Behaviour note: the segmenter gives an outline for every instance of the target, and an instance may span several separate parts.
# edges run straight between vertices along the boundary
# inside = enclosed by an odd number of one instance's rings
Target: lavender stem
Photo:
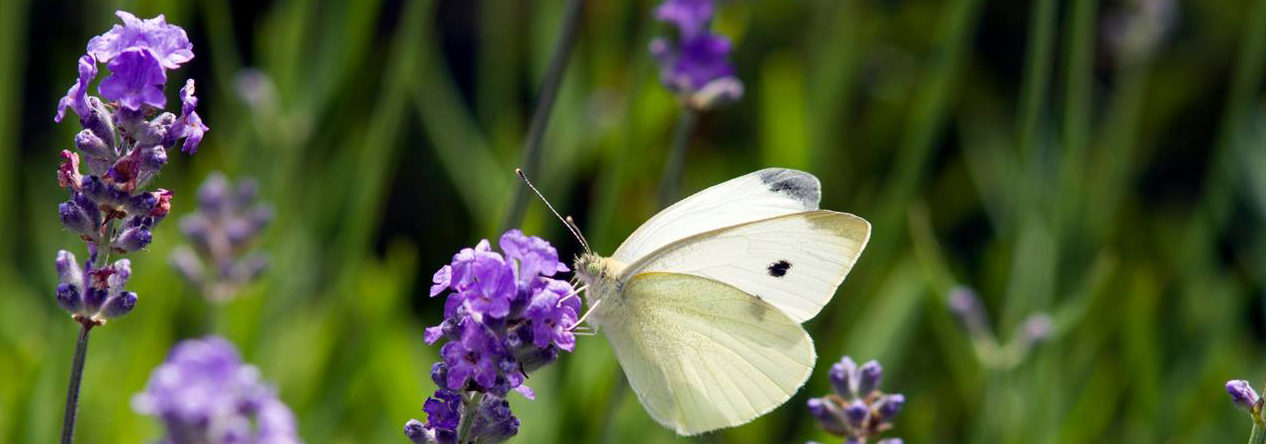
[[[80,320],[81,328],[76,346],[67,394],[61,438],[61,444],[71,444],[73,440],[78,407],[79,395],[90,330],[95,324],[90,320]]]
[[[473,391],[468,393],[468,396],[463,396],[463,409],[461,414],[457,431],[457,440],[458,444],[474,444],[474,440],[470,440],[470,436],[476,415],[478,415],[478,408],[484,393]]]
[[[584,0],[569,0],[565,8],[561,33],[554,46],[527,135],[522,162],[522,170],[527,177],[534,179],[538,177],[542,155],[541,145],[551,112],[557,97],[558,90],[577,36],[580,14]],[[519,184],[511,207],[502,226],[502,232],[518,226],[521,222],[525,213],[527,200],[529,196],[527,186]]]
[[[670,149],[668,160],[660,184],[658,196],[659,208],[663,209],[675,201],[679,186],[685,159],[685,154],[691,134],[698,119],[698,112],[689,106],[683,106],[681,115],[678,122]]]

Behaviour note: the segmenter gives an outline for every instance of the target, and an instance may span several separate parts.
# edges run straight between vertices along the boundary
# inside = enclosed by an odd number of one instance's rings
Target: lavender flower
[[[984,364],[998,368],[1011,368],[1023,361],[1035,347],[1051,339],[1056,333],[1055,321],[1048,313],[1038,312],[1030,314],[1017,327],[1015,333],[1006,344],[1001,344],[989,325],[988,315],[984,306],[975,292],[969,288],[960,286],[952,289],[948,294],[948,308],[951,313],[963,326],[971,338],[976,355]]]
[[[859,367],[850,357],[844,356],[841,361],[833,365],[827,374],[834,392],[820,398],[811,398],[807,404],[809,412],[824,430],[834,435],[845,437],[847,442],[863,443],[890,429],[892,419],[901,411],[906,399],[902,394],[887,394],[879,390],[883,370],[879,363],[872,360]],[[878,443],[901,444],[901,439],[885,439]]]
[[[193,247],[181,246],[172,253],[171,264],[188,281],[199,288],[205,297],[217,303],[233,299],[240,288],[257,277],[267,268],[269,262],[266,254],[249,251],[252,244],[271,221],[273,213],[269,204],[257,202],[258,185],[248,177],[233,185],[222,173],[212,172],[198,189],[198,210],[180,220],[181,229]]]
[[[664,38],[657,38],[650,43],[650,52],[661,67],[661,79],[668,88],[681,96],[687,105],[697,109],[708,109],[738,100],[743,95],[743,85],[734,74],[734,69],[727,59],[732,48],[728,38],[709,32],[714,10],[714,0],[665,0],[654,12],[658,20],[673,24],[678,30],[678,39],[674,42]]]
[[[73,139],[77,152],[63,149],[57,175],[59,186],[68,190],[69,200],[58,206],[58,216],[64,227],[85,241],[88,257],[81,265],[71,252],[60,250],[56,263],[60,282],[56,291],[56,301],[81,327],[72,364],[61,442],[73,441],[82,373],[91,329],[133,311],[139,297],[123,288],[131,274],[130,260],[120,259],[109,265],[110,253],[124,254],[146,248],[153,241],[152,229],[170,212],[172,192],[161,189],[146,192],[145,187],[167,161],[166,151],[183,139],[186,151],[192,153],[207,129],[194,113],[193,80],[188,82],[182,108],[182,127],[178,127],[176,115],[161,110],[167,102],[163,92],[168,71],[193,58],[192,47],[182,28],[167,24],[162,16],[144,21],[121,10],[117,14],[125,23],[89,41],[85,55],[78,58],[78,76],[58,105],[54,121],[61,122],[68,108],[76,113],[83,128]],[[98,63],[105,63],[111,74],[97,85],[100,97],[89,95],[90,84],[98,75]]]
[[[219,444],[240,443],[263,444],[297,444],[301,442],[296,434],[293,414],[278,398],[271,387],[260,381],[258,370],[253,366],[242,363],[236,349],[224,339],[212,336],[201,339],[181,341],[172,351],[167,360],[153,371],[145,391],[135,396],[131,404],[137,412],[158,417],[164,424],[166,431],[165,444]]]
[[[532,399],[532,392],[523,382],[527,374],[558,359],[558,350],[573,351],[575,343],[571,330],[576,324],[580,302],[569,283],[550,277],[569,270],[558,259],[557,251],[545,240],[525,235],[517,229],[506,232],[499,241],[503,254],[494,251],[487,239],[458,252],[450,264],[442,267],[434,274],[429,295],[436,296],[447,292],[443,322],[427,329],[425,339],[430,344],[445,340],[441,350],[442,361],[433,365],[431,377],[439,388],[423,407],[429,416],[426,422],[412,420],[405,425],[404,434],[415,443],[485,442],[501,442],[517,434],[519,423],[510,410],[505,398],[511,389]]]
[[[207,129],[194,112],[193,81],[189,80],[182,98],[181,118],[161,111],[167,100],[163,93],[168,71],[193,58],[192,47],[182,28],[166,23],[162,16],[144,21],[121,10],[117,13],[125,24],[92,39],[78,62],[78,76],[59,103],[55,120],[60,122],[68,108],[77,114],[84,129],[75,136],[75,151],[63,150],[57,174],[59,185],[69,191],[69,199],[57,208],[62,225],[88,243],[89,258],[81,264],[68,252],[59,253],[58,268],[62,281],[57,293],[58,303],[79,321],[99,325],[132,309],[137,296],[120,288],[130,270],[125,259],[108,266],[105,261],[110,253],[122,254],[144,249],[153,241],[153,229],[169,212],[173,194],[166,190],[144,191],[147,184],[167,161],[166,151],[182,141],[191,153]],[[100,97],[89,95],[89,86],[98,75],[98,63],[105,63],[111,74],[98,85]],[[79,271],[72,273],[60,272],[73,268]],[[117,279],[118,287],[109,282]]]

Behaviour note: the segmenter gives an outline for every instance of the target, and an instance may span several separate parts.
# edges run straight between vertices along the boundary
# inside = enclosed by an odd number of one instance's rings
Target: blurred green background
[[[740,103],[705,114],[689,142],[682,194],[766,166],[803,168],[823,178],[823,207],[860,214],[875,225],[872,242],[833,302],[809,324],[821,360],[809,384],[783,407],[751,424],[694,439],[708,443],[835,442],[814,427],[803,402],[826,392],[825,369],[842,355],[881,360],[887,370],[884,388],[909,400],[892,433],[910,443],[1223,442],[1244,440],[1251,424],[1221,388],[1228,378],[1266,384],[1266,319],[1262,301],[1266,271],[1266,0],[1062,0],[745,0],[723,3],[715,28],[734,39],[736,68],[748,91]],[[162,13],[189,32],[197,57],[174,75],[196,77],[202,114],[211,130],[196,157],[177,153],[154,185],[174,190],[173,220],[192,211],[195,186],[212,170],[259,178],[278,215],[259,246],[273,255],[273,268],[236,301],[213,308],[170,270],[167,254],[182,242],[176,221],[161,224],[149,251],[132,255],[138,309],[93,334],[81,406],[79,442],[135,443],[159,437],[157,421],[133,413],[128,403],[175,341],[216,331],[236,343],[295,411],[308,443],[406,442],[400,430],[434,388],[426,374],[437,353],[422,341],[422,328],[439,322],[440,301],[425,297],[430,275],[458,249],[495,235],[513,194],[523,138],[563,9],[563,0],[0,1],[0,443],[50,443],[57,435],[76,327],[53,301],[55,251],[84,247],[57,223],[56,205],[67,197],[54,178],[60,149],[70,146],[78,125],[51,121],[89,38],[110,28],[116,8],[147,17]],[[535,181],[563,212],[574,215],[598,251],[607,253],[657,209],[655,195],[678,110],[646,52],[648,39],[670,31],[650,18],[655,1],[590,1],[545,141],[544,164]],[[529,378],[538,400],[511,400],[523,424],[518,442],[687,442],[653,423],[628,391],[612,390],[621,375],[604,338],[586,337],[559,363]],[[971,340],[946,308],[946,294],[957,284],[977,289],[1001,343],[1008,343],[1028,314],[1051,313],[1055,335],[1029,353],[1000,356],[989,340]],[[578,245],[533,201],[523,229],[550,239],[570,258]],[[169,80],[169,98],[184,78]]]

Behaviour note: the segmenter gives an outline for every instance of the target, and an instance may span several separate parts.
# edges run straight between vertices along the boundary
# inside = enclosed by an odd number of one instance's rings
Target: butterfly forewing
[[[672,273],[642,273],[629,280],[624,287],[625,304],[622,317],[612,319],[603,330],[640,401],[653,418],[681,434],[690,435],[746,423],[783,403],[802,386],[812,369],[815,358],[812,340],[799,324],[775,307],[729,285],[701,277]]]
[[[769,168],[750,173],[703,190],[666,208],[642,225],[621,244],[611,257],[625,263],[631,263],[675,241],[697,234],[717,229],[772,217],[819,209],[820,183],[813,175],[801,171],[779,168]]]

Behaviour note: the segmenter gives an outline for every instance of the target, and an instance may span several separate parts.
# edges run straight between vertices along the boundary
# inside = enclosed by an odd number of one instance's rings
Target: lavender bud
[[[480,402],[471,432],[470,440],[474,442],[487,443],[496,443],[503,442],[517,434],[519,426],[519,420],[513,416],[507,401],[503,398],[492,396],[485,396]]]
[[[983,308],[977,296],[971,289],[959,286],[951,290],[949,294],[949,309],[971,334],[976,335],[981,335],[986,333],[987,319]]]
[[[168,159],[165,149],[162,145],[150,145],[137,148],[141,150],[140,155],[139,174],[138,172],[139,179],[142,183],[147,182],[151,178],[156,175],[161,168],[167,163]]]
[[[1235,405],[1251,412],[1254,405],[1258,402],[1259,398],[1257,392],[1253,389],[1248,381],[1242,380],[1231,380],[1226,383],[1225,387],[1232,400]]]
[[[120,317],[130,312],[136,305],[138,298],[136,292],[124,291],[117,296],[109,300],[102,309],[101,315],[109,319]]]
[[[78,263],[76,258],[71,252],[64,250],[59,250],[56,260],[56,267],[59,277],[60,282],[79,286],[83,286],[83,269]]]
[[[84,296],[84,311],[91,313],[98,313],[108,298],[109,294],[108,290],[104,288],[92,287],[86,289]]]
[[[863,427],[870,415],[870,408],[861,400],[855,400],[844,409],[844,417],[848,425],[856,429]]]
[[[900,438],[886,438],[875,443],[878,444],[902,444],[904,443],[902,439]]]
[[[835,392],[840,396],[846,399],[852,399],[857,397],[857,364],[848,356],[844,356],[840,362],[833,365],[829,371],[828,378]]]
[[[59,218],[64,227],[73,232],[84,235],[95,236],[100,225],[98,220],[99,212],[95,208],[87,209],[77,203],[74,198],[70,201],[62,203],[58,205]]]
[[[113,148],[115,129],[115,125],[112,113],[108,107],[95,96],[88,96],[87,100],[90,111],[87,118],[81,119],[81,123],[84,128],[90,131],[106,143],[108,147]]]
[[[129,279],[132,271],[130,267],[130,260],[126,259],[119,259],[109,268],[113,271],[107,279],[108,288],[112,291],[117,292],[122,291],[123,287]]]
[[[216,217],[222,214],[226,209],[228,189],[228,182],[225,176],[221,173],[213,171],[199,188],[197,196],[199,212],[212,217]]]
[[[77,149],[84,155],[89,158],[108,159],[114,157],[114,152],[101,138],[91,131],[84,129],[75,136],[75,144]]]
[[[810,398],[807,403],[808,410],[823,429],[831,433],[842,435],[846,433],[848,429],[843,420],[842,414],[829,398]]]
[[[444,386],[448,378],[448,370],[447,366],[442,360],[433,364],[430,374],[432,381],[438,386]]]
[[[77,287],[68,283],[63,282],[57,286],[56,293],[56,298],[58,303],[61,308],[73,314],[78,313],[84,308],[84,301]]]
[[[172,254],[170,258],[170,262],[172,266],[183,278],[196,285],[200,284],[203,279],[203,265],[201,261],[194,252],[185,246],[180,246]]]
[[[427,431],[421,422],[415,419],[410,419],[404,427],[404,434],[413,444],[429,444],[434,442],[433,437],[428,437]]]
[[[902,394],[892,394],[881,397],[876,403],[875,409],[881,421],[886,421],[891,419],[899,413],[904,405],[905,399]]]
[[[858,388],[857,392],[859,396],[864,397],[868,396],[873,392],[877,390],[880,384],[882,376],[882,367],[877,361],[871,360],[863,365],[858,372]]]
[[[258,182],[249,177],[240,179],[237,184],[236,203],[239,208],[246,208],[257,198],[259,187]]]
[[[123,230],[110,245],[112,249],[121,253],[127,253],[143,249],[152,241],[152,233],[146,224],[139,223]]]

